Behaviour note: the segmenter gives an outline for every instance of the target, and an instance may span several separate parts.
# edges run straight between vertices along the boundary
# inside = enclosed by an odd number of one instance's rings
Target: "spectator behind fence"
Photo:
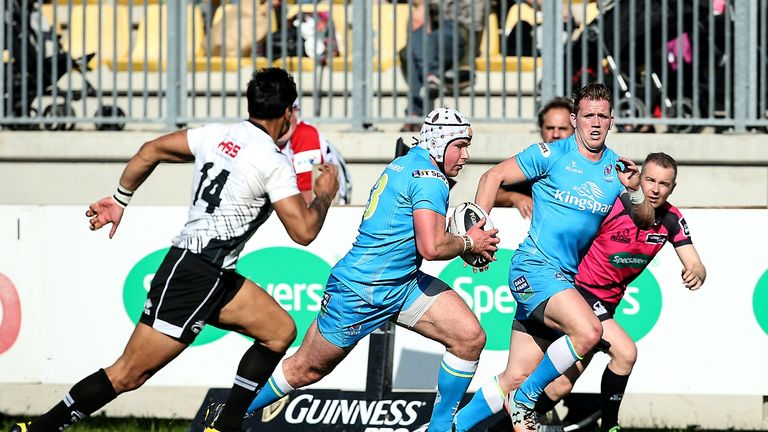
[[[211,23],[209,35],[202,42],[204,50],[212,56],[243,57],[250,56],[253,51],[257,49],[257,45],[265,41],[267,34],[272,32],[271,23],[271,9],[280,7],[280,0],[243,0],[239,5],[233,0],[231,6],[222,11],[222,18]],[[210,10],[214,11],[218,7],[223,7],[226,3],[219,5],[220,0],[207,0],[210,4]]]
[[[555,97],[540,110],[537,117],[539,132],[543,142],[548,143],[569,137],[575,131],[570,120],[570,115],[573,110],[573,103],[571,99],[566,97]],[[498,190],[494,206],[501,207],[516,207],[524,218],[530,219],[533,207],[532,202],[532,192],[530,182],[525,182],[509,185],[502,185]]]
[[[337,148],[330,143],[320,132],[317,127],[300,119],[298,115],[300,108],[297,100],[293,105],[293,112],[289,131],[279,138],[276,142],[281,151],[287,155],[293,166],[296,174],[298,188],[308,205],[313,201],[313,168],[324,163],[330,163],[338,166],[338,176],[339,186],[337,200],[338,204],[351,204],[351,178],[343,158]]]
[[[426,67],[426,83],[428,87],[428,97],[432,100],[436,98],[442,85],[441,71],[448,71],[454,67],[468,64],[470,33],[474,30],[478,35],[474,40],[479,41],[484,24],[484,2],[477,2],[466,0],[429,0],[427,9],[423,0],[413,0],[410,18],[408,44],[400,50],[401,70],[408,83],[409,90],[407,114],[411,120],[400,129],[404,132],[415,132],[421,129],[420,119],[432,108],[426,106],[422,93],[424,85],[424,71]],[[454,65],[453,50],[457,38],[459,64]],[[441,64],[440,44],[444,47]],[[454,81],[459,81],[459,77],[454,77]],[[423,50],[426,42],[426,52]]]

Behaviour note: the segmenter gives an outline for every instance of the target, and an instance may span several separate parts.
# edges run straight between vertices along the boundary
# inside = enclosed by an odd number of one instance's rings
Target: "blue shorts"
[[[320,333],[326,340],[341,348],[351,347],[364,337],[383,325],[388,320],[396,319],[397,323],[409,328],[414,326],[434,302],[440,293],[451,288],[439,279],[418,271],[415,276],[400,285],[388,286],[376,285],[375,290],[379,293],[386,291],[387,295],[378,295],[373,303],[367,301],[341,281],[330,275],[325,289],[320,312],[317,318],[317,326]]]
[[[511,262],[509,272],[509,286],[517,305],[514,319],[521,320],[528,319],[533,311],[542,303],[557,293],[566,289],[573,288],[572,275],[567,275],[558,267],[554,266],[542,258],[518,250],[514,255]]]

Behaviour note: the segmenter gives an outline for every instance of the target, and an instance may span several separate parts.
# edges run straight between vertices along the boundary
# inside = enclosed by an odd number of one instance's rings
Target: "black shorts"
[[[551,342],[562,336],[561,332],[550,328],[544,324],[544,311],[549,300],[546,300],[538,305],[527,319],[519,320],[515,319],[513,322],[512,329]]]
[[[243,285],[245,278],[232,270],[223,270],[188,250],[171,247],[153,278],[140,321],[167,335],[187,344],[191,344],[207,322],[216,320],[219,312],[235,295]]]
[[[591,292],[581,287],[576,286],[577,291],[581,294],[590,307],[601,322],[609,319],[613,319],[616,309],[618,305],[609,303],[602,300]]]
[[[530,318],[523,320],[513,320],[512,329],[550,342],[553,342],[564,334],[563,333],[549,327],[544,324],[544,308],[547,306],[545,301],[532,312]],[[582,288],[576,287],[577,291],[581,294],[590,306],[597,317],[601,322],[608,319],[612,319],[617,305],[608,304],[602,301],[590,292]],[[608,352],[610,347],[610,343],[602,339],[595,348],[596,351]]]

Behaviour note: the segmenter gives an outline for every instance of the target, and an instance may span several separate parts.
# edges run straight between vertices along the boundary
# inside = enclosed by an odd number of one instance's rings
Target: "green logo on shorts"
[[[238,262],[237,269],[239,273],[252,280],[264,289],[289,313],[296,323],[298,335],[292,347],[299,346],[308,328],[317,315],[320,309],[325,285],[331,269],[330,265],[320,257],[301,249],[289,247],[271,247],[252,252],[242,257]]]
[[[633,340],[637,341],[649,333],[658,320],[662,307],[662,297],[659,285],[652,273],[647,269],[627,287],[624,297],[616,309],[615,318]]]
[[[763,331],[768,335],[768,269],[757,282],[753,296],[753,308],[756,319]]]
[[[151,253],[140,260],[131,270],[127,275],[123,290],[123,299],[126,312],[133,323],[137,324],[143,312],[149,289],[153,278],[162,261],[169,249],[165,248]],[[219,339],[228,333],[227,331],[206,325],[192,344],[192,346],[204,345]]]
[[[486,350],[509,350],[511,328],[516,308],[516,304],[508,285],[508,277],[509,263],[515,251],[507,249],[501,249],[496,253],[497,261],[490,264],[489,271],[474,273],[470,267],[464,268],[464,261],[459,258],[455,258],[444,268],[439,277],[459,294],[478,318],[487,335]]]

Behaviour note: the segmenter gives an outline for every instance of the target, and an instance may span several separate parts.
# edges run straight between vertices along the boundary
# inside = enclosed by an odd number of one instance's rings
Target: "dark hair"
[[[677,175],[678,165],[675,159],[669,155],[665,153],[661,152],[657,152],[648,154],[644,162],[644,165],[652,162],[664,168],[674,168],[675,176]]]
[[[604,83],[590,83],[577,90],[574,94],[574,104],[573,113],[577,115],[580,108],[580,103],[582,100],[599,101],[603,100],[609,102],[610,110],[613,111],[613,100],[611,91]]]
[[[537,121],[539,129],[543,128],[544,122],[544,118],[549,111],[553,109],[566,109],[569,113],[573,112],[573,103],[571,99],[566,97],[558,96],[550,100],[538,113]]]
[[[296,85],[291,75],[284,70],[279,68],[265,68],[257,70],[253,73],[251,79],[248,83],[246,95],[247,99],[249,117],[257,119],[273,119],[281,117],[285,112],[286,108],[292,105],[297,98],[297,92]]]

